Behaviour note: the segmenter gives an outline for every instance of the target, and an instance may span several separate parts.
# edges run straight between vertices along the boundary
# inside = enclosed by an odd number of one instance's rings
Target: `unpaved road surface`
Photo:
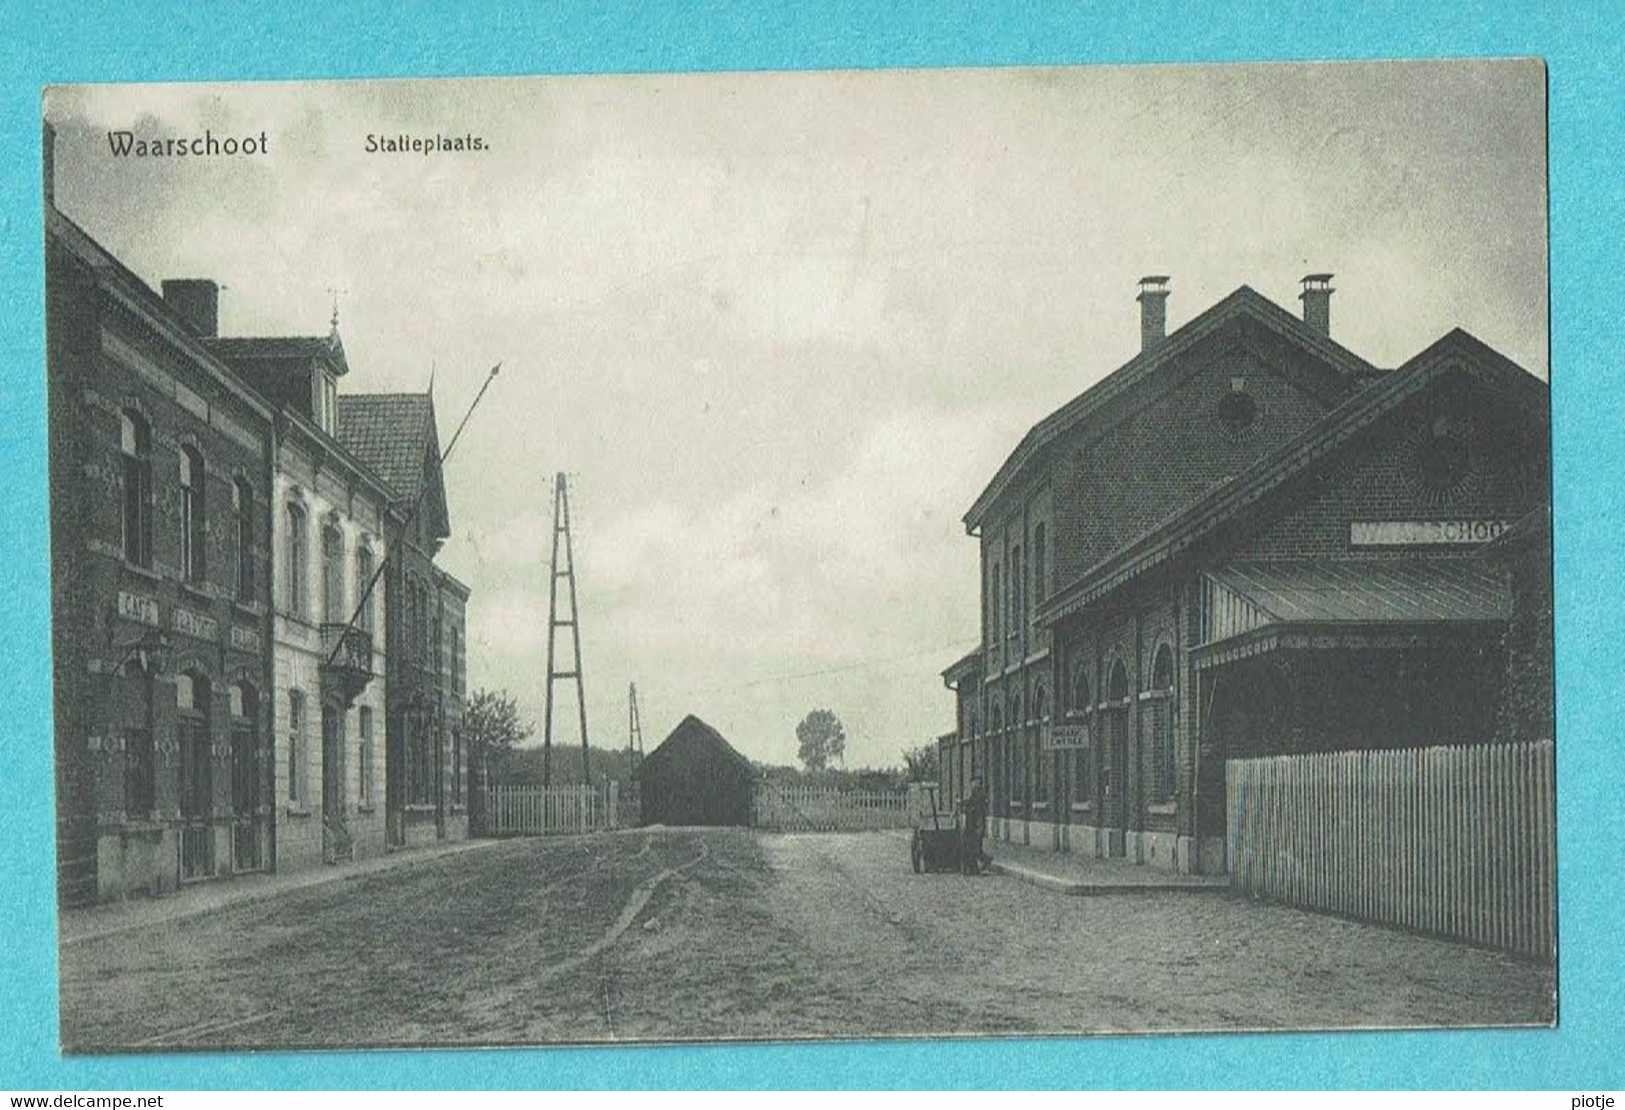
[[[906,840],[891,834],[769,835],[736,830],[640,830],[587,837],[523,840],[63,947],[62,1040],[67,1051],[146,1050],[784,1038],[1528,1024],[1553,1020],[1552,969],[1497,953],[1215,893],[1157,893],[1068,898],[1003,877],[915,876],[909,869]]]

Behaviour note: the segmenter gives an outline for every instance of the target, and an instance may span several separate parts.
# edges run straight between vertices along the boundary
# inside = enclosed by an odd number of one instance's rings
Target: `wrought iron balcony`
[[[371,633],[349,625],[333,623],[321,625],[323,658],[321,670],[323,684],[336,690],[347,706],[365,689],[372,676],[373,650]]]

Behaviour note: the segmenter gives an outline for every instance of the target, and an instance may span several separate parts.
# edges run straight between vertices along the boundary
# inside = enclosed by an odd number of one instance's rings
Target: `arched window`
[[[991,566],[988,590],[988,606],[987,622],[989,643],[996,646],[1002,642],[1001,606],[1001,583],[1000,566],[996,563]]]
[[[1092,739],[1093,725],[1093,703],[1087,661],[1078,665],[1073,677],[1069,715],[1082,719],[1086,737]],[[1071,757],[1073,764],[1073,800],[1077,803],[1091,803],[1093,799],[1093,745],[1087,740],[1082,746],[1073,750]]]
[[[1007,737],[1006,749],[1007,753],[1010,796],[1013,802],[1026,800],[1027,794],[1025,748],[1022,724],[1021,702],[1018,693],[1012,692],[1009,698],[1006,717]]]
[[[373,583],[375,564],[373,552],[369,545],[362,543],[357,547],[356,562],[356,589],[360,608],[357,626],[370,634],[374,629],[374,598],[376,594],[376,587]]]
[[[1034,772],[1034,798],[1040,801],[1048,801],[1050,797],[1051,776],[1050,772],[1051,756],[1044,746],[1048,728],[1049,706],[1047,693],[1043,685],[1036,685],[1031,702],[1031,740],[1030,745],[1033,756]]]
[[[307,527],[305,510],[299,503],[289,502],[285,510],[286,524],[284,559],[285,609],[294,616],[303,618],[308,615],[307,595],[308,557]]]
[[[1174,669],[1171,647],[1165,643],[1159,647],[1154,657],[1149,694],[1149,726],[1151,730],[1151,795],[1153,800],[1164,801],[1174,798],[1177,783],[1173,721],[1174,696]]]
[[[209,712],[211,691],[208,679],[196,672],[181,672],[176,679],[177,740],[180,760],[178,797],[180,814],[183,821],[181,850],[183,878],[198,878],[212,873],[213,848],[212,811],[212,749]]]
[[[254,498],[252,486],[244,479],[238,477],[233,484],[233,506],[235,521],[236,545],[236,595],[239,600],[248,601],[253,599],[255,586],[254,563]]]
[[[123,556],[129,563],[150,568],[152,560],[152,498],[151,433],[149,424],[138,414],[125,409],[121,414],[121,464],[123,492],[121,523]]]
[[[327,523],[322,530],[322,574],[323,620],[328,623],[345,623],[350,615],[345,610],[343,573],[344,573],[342,532],[335,523]]]
[[[1022,549],[1018,544],[1011,551],[1009,562],[1009,619],[1008,638],[1013,641],[1017,639],[1025,619],[1025,612],[1022,585],[1025,568]]]
[[[1122,795],[1124,764],[1127,749],[1130,691],[1125,665],[1122,659],[1117,659],[1112,666],[1107,684],[1108,720],[1101,759],[1101,783],[1106,797],[1116,797]]]
[[[1046,525],[1040,521],[1034,528],[1032,540],[1033,582],[1033,591],[1036,601],[1041,602],[1048,596],[1047,565],[1047,532]]]
[[[185,446],[181,449],[180,469],[181,477],[181,546],[183,574],[188,581],[201,582],[206,573],[205,560],[205,469],[201,453],[195,447]]]

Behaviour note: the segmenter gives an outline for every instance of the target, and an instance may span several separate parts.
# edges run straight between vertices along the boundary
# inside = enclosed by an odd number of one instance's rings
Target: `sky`
[[[54,87],[43,106],[56,131],[56,204],[155,288],[167,276],[221,281],[221,335],[326,334],[336,295],[349,370],[340,392],[433,390],[444,444],[495,363],[503,369],[446,466],[452,533],[439,561],[470,586],[468,684],[512,692],[542,734],[553,474],[568,473],[589,727],[595,745],[626,744],[628,683],[637,683],[646,748],[692,712],[755,760],[793,763],[796,724],[811,708],[832,708],[847,728],[847,766],[885,766],[954,725],[940,671],[978,642],[978,548],[961,517],[1029,427],[1137,353],[1139,277],[1171,274],[1170,330],[1245,283],[1293,311],[1302,274],[1333,272],[1332,336],[1374,364],[1393,367],[1460,326],[1542,378],[1547,376],[1545,71],[1532,60],[224,84]],[[109,156],[110,128],[149,138],[267,134],[264,156],[133,160]],[[369,154],[368,136],[481,136],[481,152]],[[554,740],[579,743],[574,702],[561,682]]]

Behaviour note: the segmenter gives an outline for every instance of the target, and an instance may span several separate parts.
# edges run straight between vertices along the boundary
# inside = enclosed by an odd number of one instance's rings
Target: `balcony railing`
[[[366,686],[372,677],[373,651],[371,634],[365,630],[344,624],[331,623],[321,625],[323,658],[321,671],[324,682],[336,685],[345,703],[350,703]]]

